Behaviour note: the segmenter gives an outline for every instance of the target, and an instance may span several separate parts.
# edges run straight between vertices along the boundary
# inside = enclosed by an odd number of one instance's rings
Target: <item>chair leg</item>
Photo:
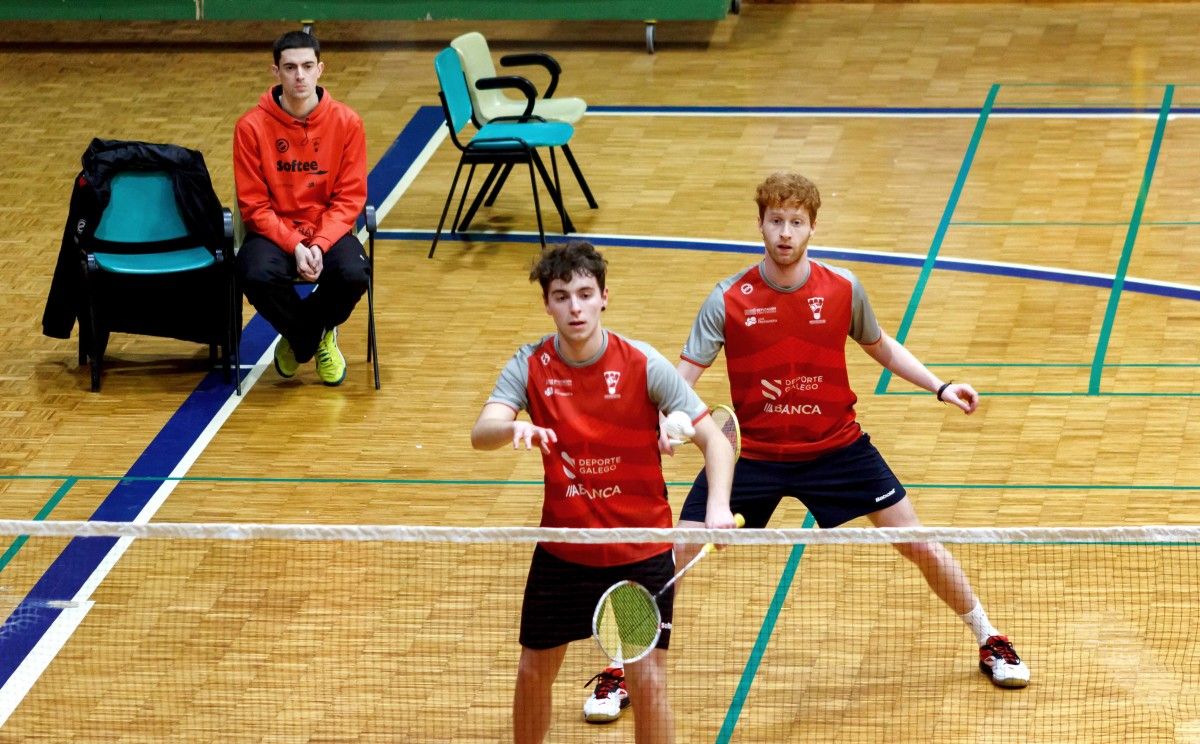
[[[536,216],[541,247],[544,250],[546,246],[545,234],[540,209],[540,204],[536,178],[534,174],[533,159],[531,158],[529,162],[529,171],[530,177]]]
[[[575,177],[581,188],[590,207],[594,209],[599,207],[568,145],[562,145],[563,153]]]
[[[91,285],[90,273],[85,263],[83,268],[86,298],[88,311],[88,335],[91,347],[88,361],[90,375],[91,391],[97,393],[100,389],[101,370],[103,353],[103,341],[98,332],[94,296]]]
[[[426,258],[432,258],[436,249],[449,207],[455,191],[462,167],[462,161],[460,160],[450,187],[431,247]]]
[[[466,231],[474,217],[480,205],[488,194],[491,187],[502,167],[501,163],[496,163],[492,167],[480,188],[480,189],[458,226],[459,231]]]
[[[367,289],[368,301],[368,338],[367,359],[373,363],[374,382],[375,389],[380,390],[380,375],[377,345],[373,291],[373,275],[368,281]]]
[[[560,194],[554,186],[550,179],[550,176],[540,158],[536,152],[531,151],[530,155],[533,163],[537,168],[543,181],[550,193],[553,202],[558,211],[562,225],[563,232],[567,234],[574,232],[575,228],[567,213]]]
[[[553,177],[555,188],[561,196],[563,192],[562,191],[560,179],[557,167],[557,161],[554,148],[550,146],[549,151],[551,162],[551,170]]]
[[[508,163],[504,165],[503,170],[490,195],[484,203],[484,206],[492,207],[499,195],[502,188],[514,167],[514,163]]]
[[[451,225],[450,230],[453,234],[462,231],[460,219],[462,215],[464,206],[477,165],[473,163],[470,168],[460,200],[456,213]]]
[[[229,270],[230,274],[228,283],[229,291],[229,321],[227,329],[228,337],[225,353],[228,361],[231,355],[236,394],[241,397],[242,391],[241,382],[242,378],[240,360],[240,289],[237,284],[236,274],[231,264]]]

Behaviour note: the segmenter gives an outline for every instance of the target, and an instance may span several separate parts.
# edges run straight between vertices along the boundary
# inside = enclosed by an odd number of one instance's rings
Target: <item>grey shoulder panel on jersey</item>
[[[860,344],[867,345],[875,343],[881,338],[882,330],[879,325],[863,286],[853,272],[845,268],[828,264],[821,261],[821,265],[850,282],[852,289],[852,314],[850,330],[848,336]]]
[[[684,411],[694,420],[703,414],[707,408],[697,395],[665,357],[653,347],[647,343],[631,339],[626,339],[647,357],[647,387],[651,400],[655,403],[659,410],[667,413],[679,410]]]

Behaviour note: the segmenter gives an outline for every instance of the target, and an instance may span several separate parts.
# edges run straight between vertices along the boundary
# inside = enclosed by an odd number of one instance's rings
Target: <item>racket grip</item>
[[[741,528],[745,526],[746,520],[742,514],[739,513],[734,515],[735,528]],[[702,549],[700,555],[706,555],[712,551],[715,548],[715,544],[710,542],[705,544]]]

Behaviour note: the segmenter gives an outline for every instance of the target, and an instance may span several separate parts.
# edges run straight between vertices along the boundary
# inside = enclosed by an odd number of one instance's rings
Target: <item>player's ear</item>
[[[601,294],[602,298],[602,302],[601,313],[606,309],[608,301],[608,289],[609,288],[605,287]]]

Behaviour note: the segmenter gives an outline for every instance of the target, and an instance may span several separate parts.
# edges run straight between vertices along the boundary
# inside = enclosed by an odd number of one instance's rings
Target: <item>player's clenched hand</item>
[[[550,453],[550,443],[557,443],[557,436],[552,429],[536,426],[526,421],[513,421],[513,448],[518,449],[523,445],[525,449],[533,449],[535,440],[543,452]]]
[[[962,383],[951,383],[943,392],[941,397],[942,401],[958,407],[965,413],[969,415],[975,411],[978,405],[979,395],[970,384]]]
[[[734,516],[729,508],[710,508],[706,514],[705,525],[706,529],[732,529],[738,527]]]

